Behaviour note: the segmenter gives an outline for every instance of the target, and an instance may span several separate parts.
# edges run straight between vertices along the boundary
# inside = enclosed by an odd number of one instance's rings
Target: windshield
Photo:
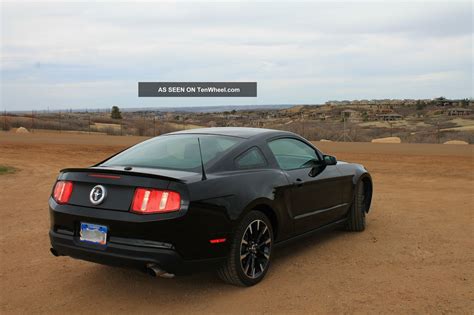
[[[127,166],[170,169],[189,171],[200,171],[201,163],[198,140],[200,140],[203,159],[204,164],[217,160],[226,152],[234,146],[242,141],[242,139],[234,137],[215,135],[171,135],[158,137],[136,145],[113,157],[101,164],[101,166]]]

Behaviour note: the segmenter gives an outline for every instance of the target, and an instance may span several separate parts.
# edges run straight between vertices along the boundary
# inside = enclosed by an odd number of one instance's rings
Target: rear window
[[[155,138],[136,145],[113,157],[101,164],[101,166],[126,166],[171,169],[190,171],[200,171],[201,163],[198,140],[200,141],[204,164],[218,160],[221,156],[244,139],[226,136],[208,135],[170,135]]]

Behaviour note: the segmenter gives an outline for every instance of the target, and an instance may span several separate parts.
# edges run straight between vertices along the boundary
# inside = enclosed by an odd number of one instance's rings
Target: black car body
[[[307,140],[291,132],[252,128],[210,128],[182,131],[163,135],[146,141],[150,147],[154,141],[175,141],[176,145],[194,138],[196,143],[186,146],[180,154],[193,156],[191,168],[183,169],[184,162],[167,160],[168,164],[175,164],[180,167],[144,167],[139,163],[155,163],[152,157],[140,155],[140,144],[86,169],[62,169],[57,182],[72,183],[68,202],[60,202],[54,198],[64,187],[55,188],[49,201],[51,222],[50,235],[53,253],[105,264],[149,268],[161,275],[170,275],[196,268],[225,264],[234,248],[244,237],[238,232],[249,213],[261,212],[263,220],[254,221],[257,225],[266,222],[271,231],[263,229],[272,245],[331,226],[344,225],[351,230],[362,230],[365,226],[365,213],[369,211],[372,192],[372,180],[367,170],[362,165],[345,163],[324,155]],[[160,190],[179,194],[178,210],[155,213],[135,213],[132,208],[140,206],[144,199],[136,200],[138,187]],[[267,247],[265,257],[258,258],[258,243],[246,254],[255,257],[252,262],[241,262],[244,270],[254,268],[253,275],[263,276],[267,268],[267,262],[261,265],[272,249]],[[81,233],[89,228],[87,224],[102,226],[106,231],[94,230],[90,233],[103,233],[105,243],[83,241]],[[218,154],[206,156],[206,148],[200,145],[204,142],[212,146],[216,139],[230,142],[225,144],[226,150],[215,149]],[[232,283],[251,285],[261,280],[250,276],[251,281],[226,279]],[[239,252],[246,250],[246,245],[240,244]],[[97,205],[93,198],[102,199]],[[313,151],[315,158],[308,159]],[[254,235],[255,240],[264,236]],[[201,161],[195,161],[197,153]]]

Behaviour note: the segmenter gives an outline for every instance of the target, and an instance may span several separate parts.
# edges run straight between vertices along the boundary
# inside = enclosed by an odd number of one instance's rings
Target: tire
[[[218,276],[226,283],[238,286],[253,286],[262,280],[269,269],[273,244],[273,231],[270,221],[266,215],[258,211],[250,211],[242,220],[235,232],[232,240],[230,252],[225,263],[218,269]]]
[[[348,219],[346,222],[345,229],[348,231],[356,231],[360,232],[365,230],[366,224],[365,198],[364,183],[360,181],[356,186],[354,195],[354,199],[353,203],[349,212]]]

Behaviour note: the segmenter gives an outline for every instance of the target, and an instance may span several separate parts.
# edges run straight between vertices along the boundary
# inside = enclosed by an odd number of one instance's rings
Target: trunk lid
[[[123,167],[93,167],[87,168],[62,169],[58,179],[72,181],[73,183],[73,191],[68,204],[72,205],[111,210],[125,211],[129,211],[133,198],[136,187],[177,190],[182,194],[185,193],[184,183],[201,180],[201,174],[193,172],[157,169],[141,168],[135,168],[125,171]],[[105,191],[105,197],[102,202],[98,204],[94,204],[91,199],[91,195],[93,188],[98,185],[101,185]]]

